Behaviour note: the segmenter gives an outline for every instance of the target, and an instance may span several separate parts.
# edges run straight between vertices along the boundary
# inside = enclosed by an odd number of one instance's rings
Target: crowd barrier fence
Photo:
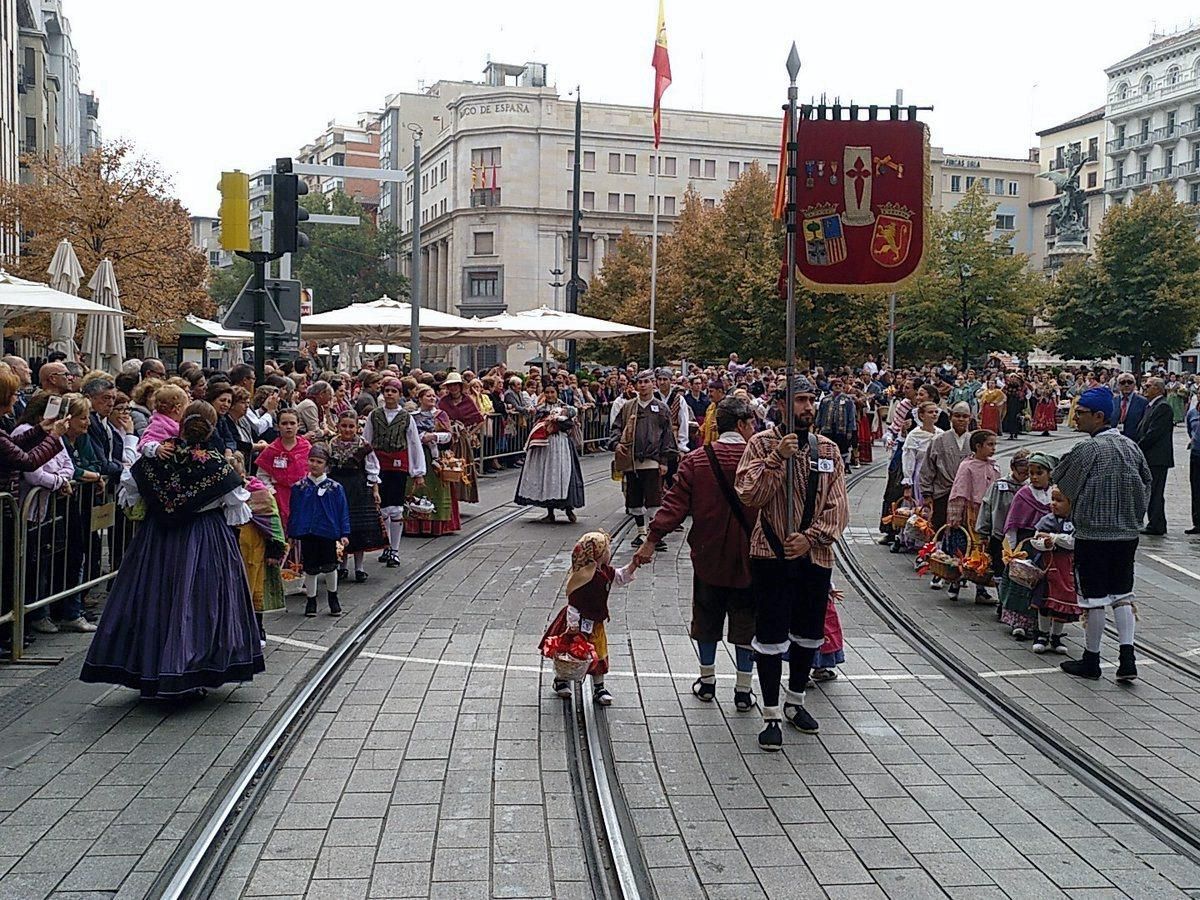
[[[482,471],[483,464],[490,462],[502,464],[514,462],[524,454],[530,432],[538,419],[532,410],[509,413],[498,413],[486,416],[481,431],[481,445],[476,457],[477,467]],[[577,418],[578,445],[583,453],[595,452],[603,449],[609,438],[610,431],[609,420],[611,405],[607,403],[580,408]]]
[[[29,664],[57,664],[62,658],[26,656],[23,642],[32,622],[50,615],[52,606],[60,621],[82,617],[84,596],[93,588],[104,584],[116,576],[124,553],[138,525],[118,509],[113,488],[103,481],[92,484],[73,482],[69,495],[34,486],[20,501],[11,494],[0,494],[0,596],[4,597],[0,610],[0,628],[11,629],[11,662]]]

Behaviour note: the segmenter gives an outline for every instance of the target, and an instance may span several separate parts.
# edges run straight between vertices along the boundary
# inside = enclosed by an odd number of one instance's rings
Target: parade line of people
[[[40,366],[36,392],[25,361],[8,358],[0,372],[0,411],[9,417],[0,444],[9,488],[67,494],[88,483],[112,488],[124,518],[139,523],[123,554],[101,617],[78,595],[30,617],[33,632],[95,631],[82,678],[134,687],[145,697],[181,697],[262,672],[266,612],[284,607],[286,593],[302,592],[306,617],[319,614],[321,585],[328,615],[342,615],[341,584],[367,581],[366,556],[380,551],[383,566],[399,566],[404,534],[445,535],[461,529],[460,503],[478,503],[478,466],[474,458],[499,410],[532,423],[526,434],[494,427],[489,437],[508,441],[501,460],[520,467],[514,501],[546,510],[543,522],[575,522],[586,501],[580,463],[582,413],[606,412],[613,470],[636,528],[630,564],[614,569],[610,539],[592,531],[574,547],[565,605],[544,636],[543,646],[582,636],[598,704],[613,702],[606,685],[608,594],[662,552],[687,519],[694,576],[691,632],[700,657],[694,696],[709,703],[716,694],[716,649],[723,635],[736,649],[735,707],[763,712],[762,748],[779,749],[784,722],[808,734],[820,729],[804,701],[810,682],[836,678],[843,651],[832,573],[834,543],[848,525],[845,471],[870,461],[880,439],[890,458],[881,529],[894,552],[918,551],[935,587],[957,600],[963,582],[974,581],[976,602],[995,605],[1010,634],[1041,652],[1066,652],[1066,624],[1086,621],[1084,656],[1062,663],[1068,673],[1096,679],[1105,608],[1112,605],[1121,643],[1118,680],[1133,679],[1133,563],[1139,535],[1164,533],[1162,494],[1176,414],[1164,378],[1147,377],[1141,394],[1125,390],[1133,376],[1080,371],[1025,376],[993,369],[959,373],[952,364],[888,373],[869,360],[860,372],[808,370],[793,383],[795,432],[786,435],[783,374],[731,356],[726,366],[595,371],[583,378],[557,370],[539,374],[404,371],[383,361],[354,375],[315,371],[307,358],[271,367],[261,386],[245,364],[222,373],[185,362],[171,378],[159,360],[131,361],[116,378],[55,358]],[[1018,452],[1003,479],[993,460],[1000,431],[1056,430],[1062,415],[1088,439],[1061,459]],[[1189,430],[1198,426],[1194,394],[1184,410]],[[66,561],[83,578],[78,548]],[[756,667],[761,699],[751,688]]]

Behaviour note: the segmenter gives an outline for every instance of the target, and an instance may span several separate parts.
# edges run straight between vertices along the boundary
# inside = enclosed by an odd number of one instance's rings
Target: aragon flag
[[[659,148],[661,131],[661,97],[672,80],[668,51],[663,0],[659,0],[656,39],[652,59],[652,66],[656,73],[655,78],[653,108],[654,147]]]

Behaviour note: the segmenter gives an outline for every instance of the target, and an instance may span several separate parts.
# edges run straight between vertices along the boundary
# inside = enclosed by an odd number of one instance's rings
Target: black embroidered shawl
[[[131,473],[146,504],[147,512],[164,526],[177,527],[187,524],[188,519],[209,504],[233,490],[243,486],[243,480],[220,455],[201,446],[179,448],[165,459],[144,456],[133,465]]]

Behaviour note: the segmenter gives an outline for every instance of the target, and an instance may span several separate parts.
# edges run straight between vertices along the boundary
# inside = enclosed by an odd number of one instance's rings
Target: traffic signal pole
[[[283,256],[281,252],[255,251],[236,251],[237,255],[252,262],[254,266],[254,271],[251,288],[254,306],[253,340],[255,380],[257,386],[263,385],[265,375],[266,333],[266,301],[267,297],[266,280],[266,268],[268,263]]]

